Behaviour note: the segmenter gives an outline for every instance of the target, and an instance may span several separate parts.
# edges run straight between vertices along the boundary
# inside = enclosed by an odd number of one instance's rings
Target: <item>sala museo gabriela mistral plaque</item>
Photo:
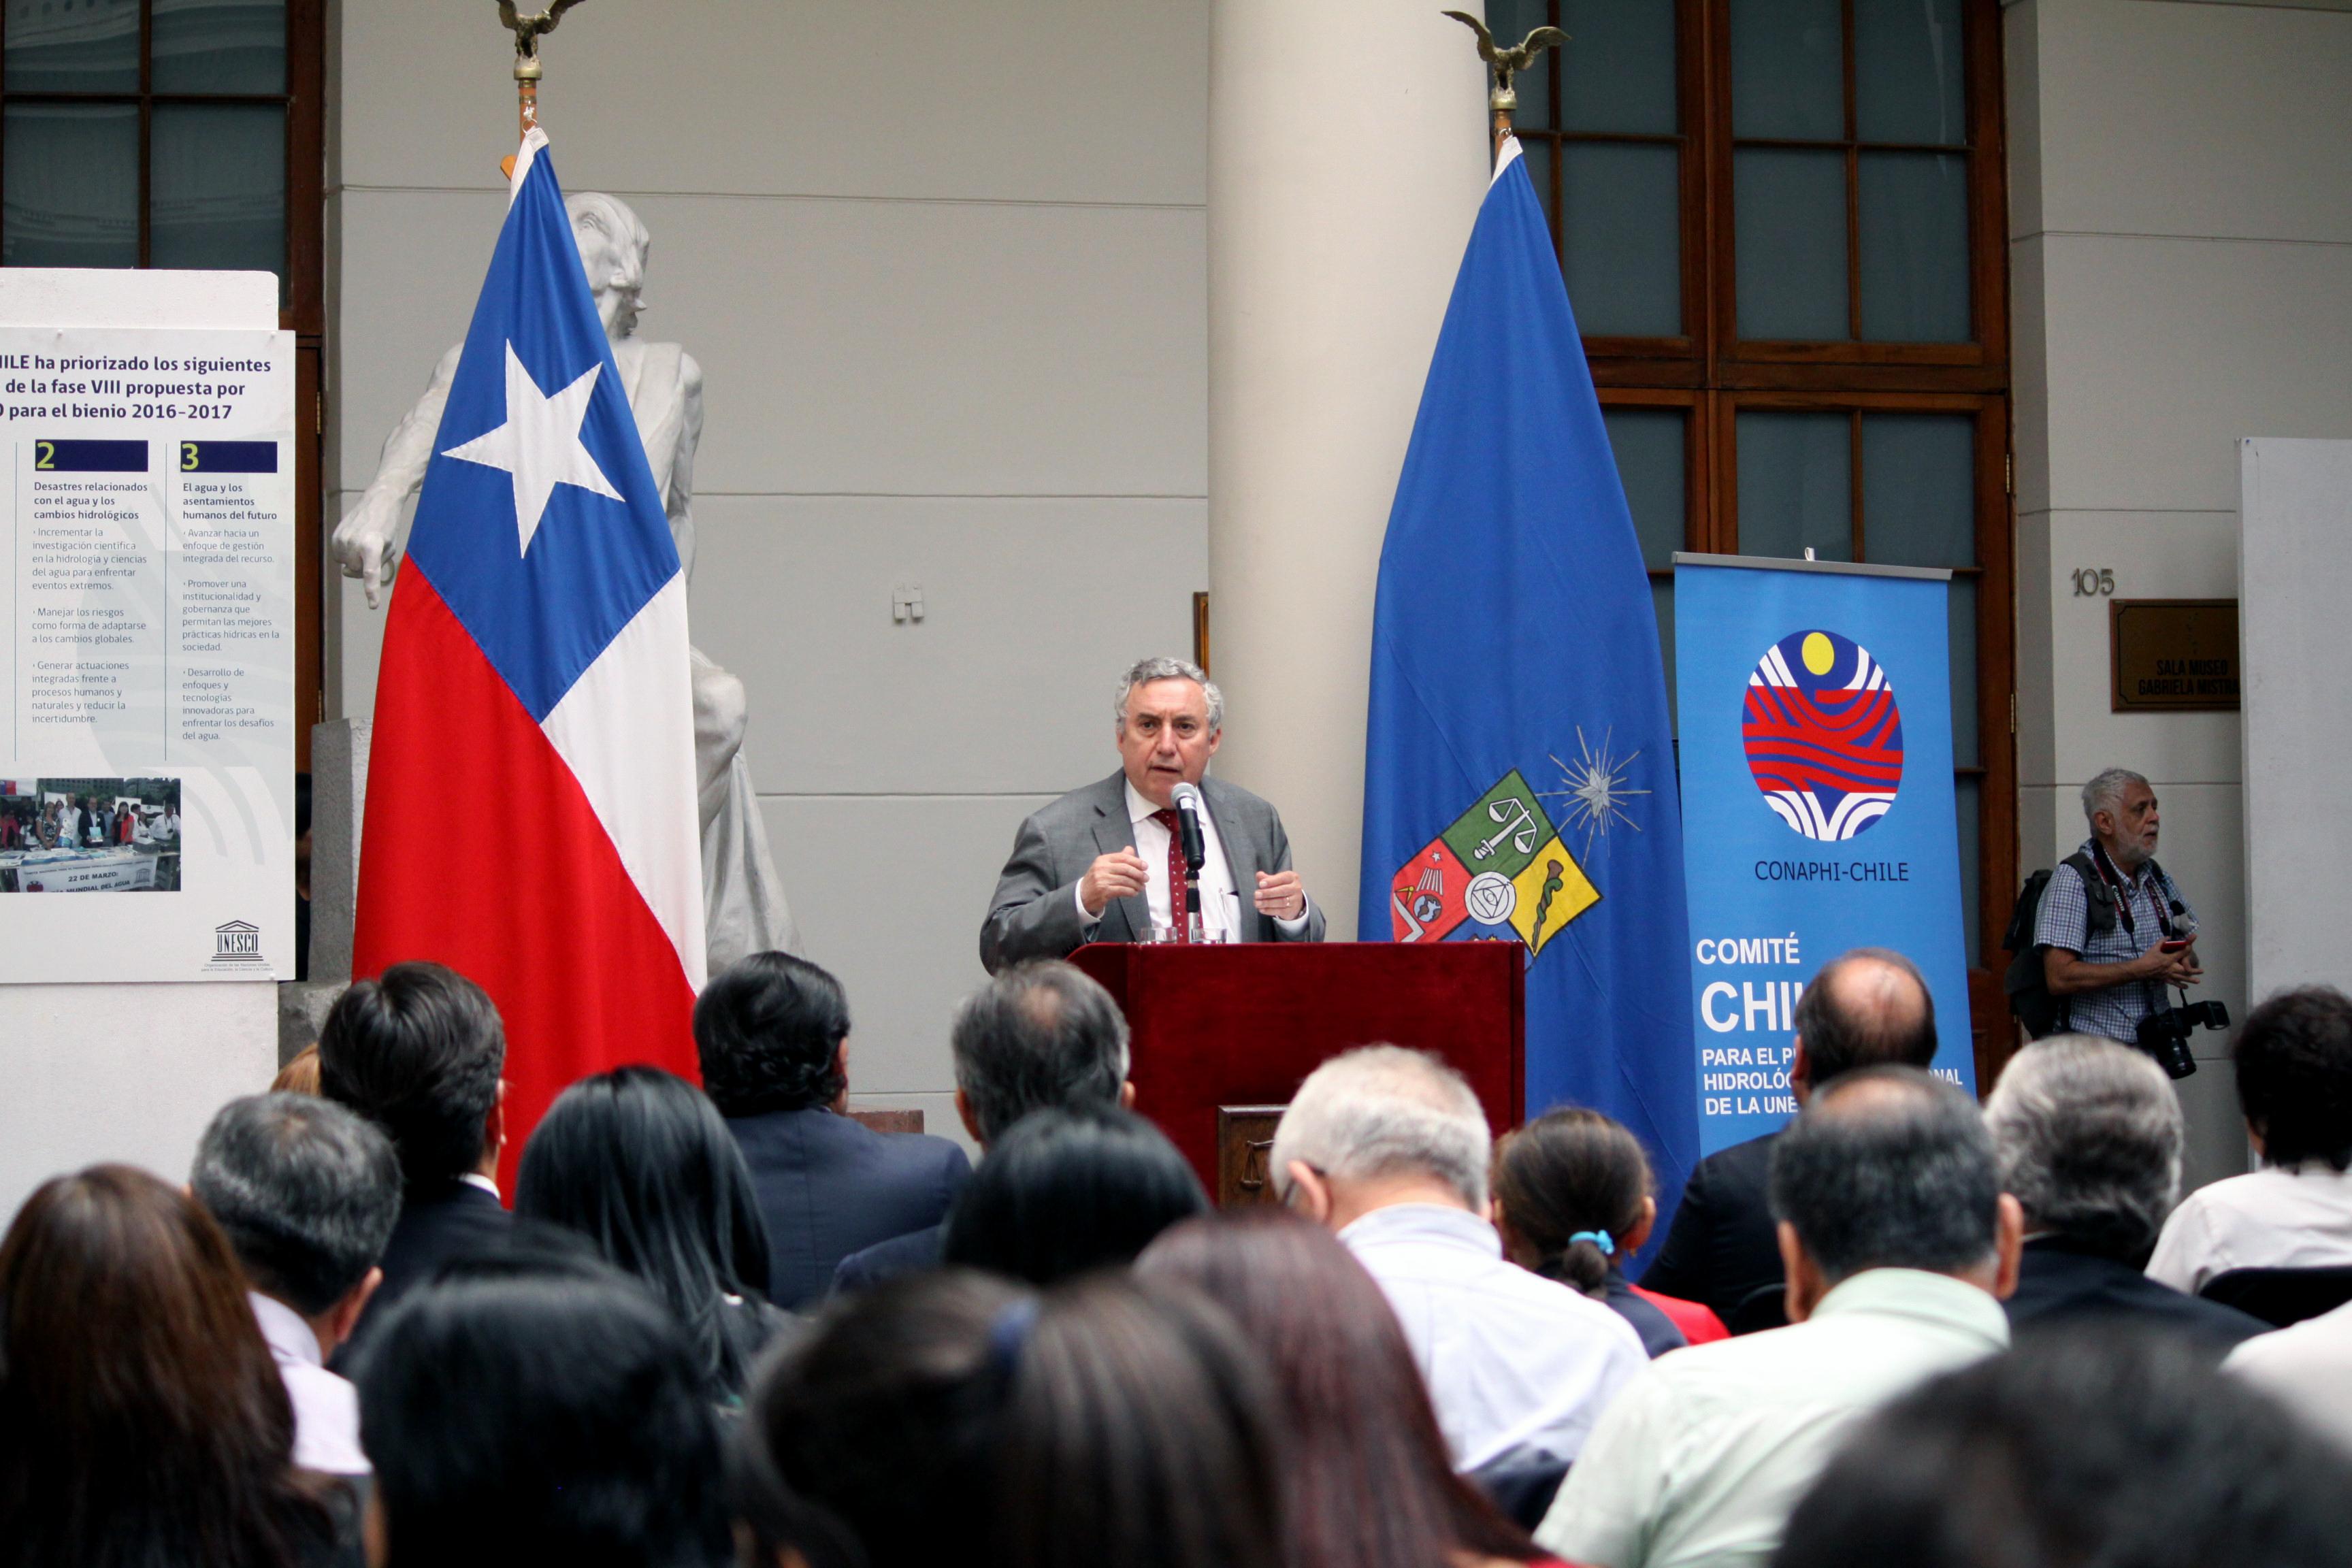
[[[0,732],[0,980],[16,983],[291,978],[293,971],[293,343],[284,331],[0,328],[0,411],[4,411],[8,506],[0,531],[11,587],[0,605],[0,669],[8,700]]]

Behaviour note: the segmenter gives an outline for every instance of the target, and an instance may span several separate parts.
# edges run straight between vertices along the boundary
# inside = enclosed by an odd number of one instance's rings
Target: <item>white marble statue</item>
[[[686,573],[691,578],[697,548],[691,502],[693,463],[702,425],[702,372],[678,343],[644,342],[635,336],[650,237],[628,205],[603,192],[567,196],[566,204],[587,276]],[[713,975],[751,952],[797,949],[798,937],[771,855],[741,745],[747,711],[743,683],[696,648],[691,653],[709,968]],[[332,548],[346,574],[362,578],[373,607],[396,568],[462,350],[462,343],[443,355],[424,395],[387,437],[377,476],[332,534]]]

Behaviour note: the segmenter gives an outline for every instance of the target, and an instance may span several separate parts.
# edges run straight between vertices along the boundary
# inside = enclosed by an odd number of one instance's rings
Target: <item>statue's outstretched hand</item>
[[[397,568],[399,551],[395,537],[396,515],[386,516],[387,510],[370,498],[364,499],[335,528],[330,544],[345,575],[362,578],[370,608],[379,608],[383,584]]]

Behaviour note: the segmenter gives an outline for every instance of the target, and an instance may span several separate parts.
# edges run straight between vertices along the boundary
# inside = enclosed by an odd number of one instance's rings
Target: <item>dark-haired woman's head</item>
[[[388,1568],[509,1568],[522,1563],[564,1563],[572,1568],[713,1568],[726,1557],[727,1535],[715,1418],[706,1400],[701,1369],[677,1323],[635,1284],[616,1279],[524,1276],[449,1279],[405,1298],[375,1332],[359,1370],[362,1439],[374,1466]]]
[[[1279,1560],[1271,1397],[1263,1369],[1229,1320],[1193,1291],[1108,1278],[1076,1281],[1039,1296],[1008,1280],[952,1269],[895,1280],[830,1311],[811,1339],[770,1363],[754,1393],[736,1466],[746,1520],[765,1549],[792,1548],[818,1568],[931,1568],[950,1561],[996,1568],[1270,1568]]]
[[[2285,1168],[2319,1161],[2340,1172],[2352,1166],[2352,998],[2332,986],[2311,986],[2279,993],[2256,1006],[2240,1029],[2231,1048],[2238,1094],[2248,1124],[2262,1141],[2264,1161]]]
[[[293,1415],[226,1237],[192,1198],[149,1174],[122,1165],[101,1165],[47,1182],[23,1204],[0,1245],[0,1561],[14,1564],[289,1563],[301,1539],[327,1526],[292,1480]]]
[[[711,980],[696,1003],[693,1024],[704,1088],[724,1116],[742,1117],[831,1104],[846,1084],[840,1052],[851,1026],[844,991],[835,976],[817,965],[784,953],[766,951],[745,957]]]
[[[1454,1560],[1456,1554],[1525,1559],[1537,1555],[1532,1542],[1455,1472],[1410,1347],[1381,1288],[1335,1236],[1284,1210],[1268,1208],[1192,1219],[1165,1232],[1138,1259],[1135,1274],[1148,1287],[1172,1279],[1193,1287],[1225,1310],[1272,1371],[1282,1429],[1282,1479],[1289,1568],[1419,1568]]]
[[[1642,1247],[1656,1216],[1650,1168],[1640,1142],[1627,1128],[1598,1111],[1565,1107],[1547,1113],[1501,1139],[1496,1153],[1493,1187],[1507,1250],[1519,1264],[1599,1298],[1614,1262]]]
[[[329,1011],[318,1041],[320,1091],[376,1122],[392,1139],[410,1196],[440,1194],[478,1168],[493,1146],[490,1118],[499,1106],[505,1046],[501,1019],[487,994],[470,980],[437,963],[406,963],[390,966],[377,979],[355,981]]]
[[[609,1261],[646,1284],[675,1313],[695,1345],[715,1397],[740,1391],[758,1345],[743,1333],[738,1304],[765,1294],[768,1244],[742,1155],[715,1108],[692,1084],[655,1068],[627,1067],[579,1080],[560,1095],[533,1132],[520,1161],[515,1196],[518,1216],[564,1227],[587,1237]]]
[[[1128,1263],[1168,1226],[1207,1210],[1207,1198],[1194,1173],[1164,1134],[1144,1119],[1117,1107],[1084,1105],[1039,1110],[1019,1121],[994,1143],[959,1198],[944,1229],[943,1256],[949,1263],[987,1269],[1037,1284],[1050,1283],[1092,1268]]]

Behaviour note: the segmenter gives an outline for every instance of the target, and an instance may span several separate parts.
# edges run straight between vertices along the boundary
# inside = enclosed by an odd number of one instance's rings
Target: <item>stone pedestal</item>
[[[1488,174],[1484,71],[1467,32],[1433,5],[1393,0],[1215,0],[1212,24],[1210,132],[1210,563],[1214,671],[1231,711],[1218,772],[1278,804],[1303,875],[1339,940],[1354,935],[1370,627],[1380,545],[1437,331]]]

